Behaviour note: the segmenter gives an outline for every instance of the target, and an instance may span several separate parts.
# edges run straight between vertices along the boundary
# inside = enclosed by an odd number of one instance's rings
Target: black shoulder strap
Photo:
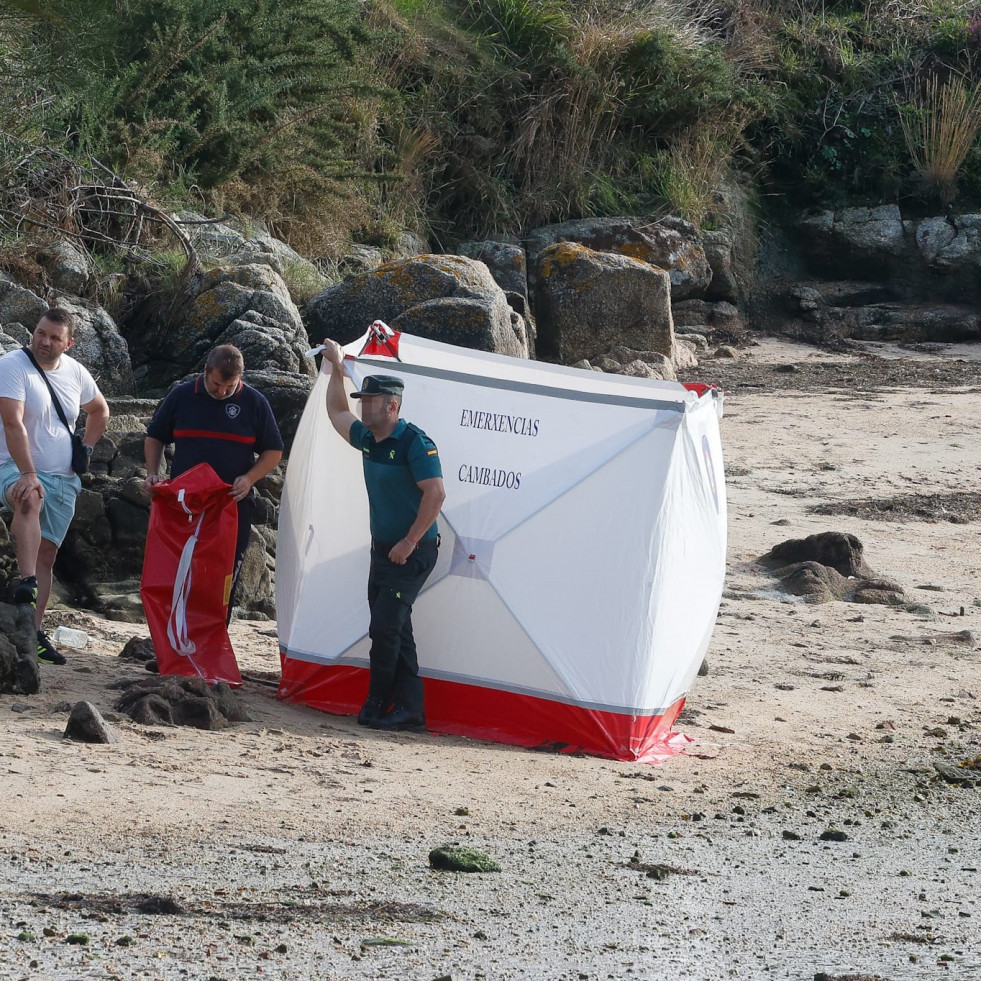
[[[53,405],[59,418],[72,435],[74,432],[68,422],[59,400],[56,395],[47,377],[46,373],[37,362],[29,348],[23,345],[22,350],[29,359],[33,365],[40,373],[49,391]]]

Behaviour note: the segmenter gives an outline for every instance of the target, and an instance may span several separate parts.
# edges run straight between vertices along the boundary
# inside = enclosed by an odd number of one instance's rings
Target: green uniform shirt
[[[394,544],[405,537],[416,518],[423,493],[417,485],[419,481],[443,476],[436,446],[422,430],[400,418],[391,436],[379,442],[359,419],[352,423],[349,435],[350,444],[362,451],[364,477],[369,501],[371,535],[377,541]],[[435,521],[422,537],[422,541],[434,541],[437,536],[437,525]]]

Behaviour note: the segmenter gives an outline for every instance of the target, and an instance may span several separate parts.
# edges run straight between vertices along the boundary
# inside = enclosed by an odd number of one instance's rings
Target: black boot
[[[357,718],[357,724],[364,726],[375,726],[382,713],[384,707],[382,698],[369,696],[362,706]]]
[[[372,724],[373,728],[388,731],[425,731],[425,715],[422,710],[403,706],[397,707],[390,712],[379,718]]]

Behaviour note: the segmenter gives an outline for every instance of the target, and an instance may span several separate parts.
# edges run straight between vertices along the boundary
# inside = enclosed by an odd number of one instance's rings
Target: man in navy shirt
[[[361,452],[368,498],[372,541],[368,585],[370,653],[369,694],[358,716],[359,724],[387,730],[416,730],[425,728],[424,697],[411,621],[412,605],[436,564],[438,549],[437,518],[445,498],[440,461],[435,443],[420,429],[399,418],[404,383],[398,377],[383,375],[366,376],[361,390],[351,395],[360,401],[361,420],[351,412],[344,386],[343,353],[336,341],[324,340],[325,357],[332,367],[327,393],[327,411],[335,430]]]
[[[231,485],[230,496],[238,503],[238,529],[232,585],[227,614],[230,621],[238,577],[250,536],[254,506],[253,485],[272,470],[282,458],[284,443],[270,405],[264,395],[243,382],[244,361],[240,350],[232,345],[219,345],[208,354],[203,373],[174,387],[157,408],[147,428],[144,450],[147,469],[145,484],[148,488],[167,478],[159,473],[165,445],[174,443],[170,477],[176,477],[199,463],[208,463],[222,480]]]

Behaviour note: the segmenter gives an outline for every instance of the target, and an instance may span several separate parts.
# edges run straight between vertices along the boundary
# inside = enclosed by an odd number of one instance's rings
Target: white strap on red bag
[[[187,657],[196,670],[201,673],[190,656],[195,653],[197,647],[189,635],[186,614],[187,605],[193,582],[192,567],[193,556],[203,522],[204,511],[198,518],[194,533],[188,539],[183,549],[175,577],[171,608],[167,623],[167,634],[171,647],[177,654]],[[177,500],[188,516],[188,522],[194,521],[194,514],[186,505],[184,499],[185,492],[182,488],[178,494]]]

